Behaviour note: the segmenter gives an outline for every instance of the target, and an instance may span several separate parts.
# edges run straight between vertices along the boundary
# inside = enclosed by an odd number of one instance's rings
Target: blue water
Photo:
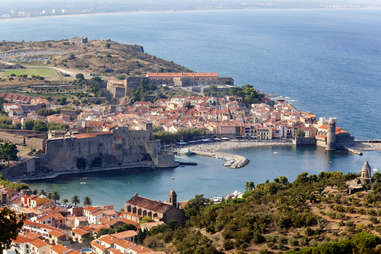
[[[87,36],[92,39],[112,39],[120,42],[142,44],[148,53],[176,62],[197,71],[215,71],[223,75],[234,77],[238,84],[250,83],[266,93],[288,96],[298,108],[316,113],[320,116],[334,116],[338,118],[339,124],[359,139],[381,138],[381,32],[381,10],[262,10],[258,11],[236,11],[115,14],[38,18],[0,21],[0,38],[7,40],[41,40],[66,38],[76,36]],[[262,181],[283,175],[293,178],[301,171],[315,172],[327,170],[357,171],[366,157],[376,167],[381,168],[381,157],[379,152],[366,153],[364,157],[337,153],[329,155],[324,152],[306,149],[290,150],[282,148],[276,156],[267,148],[239,150],[253,161],[248,167],[237,171],[231,171],[221,166],[219,162],[208,158],[196,158],[201,163],[196,167],[188,167],[165,171],[126,172],[96,176],[86,185],[79,185],[79,177],[65,177],[53,184],[43,184],[34,186],[59,191],[64,197],[75,193],[83,196],[88,195],[100,202],[111,202],[120,204],[135,192],[157,199],[165,199],[170,188],[176,188],[182,200],[203,192],[208,196],[216,194],[221,195],[243,187],[245,180]]]

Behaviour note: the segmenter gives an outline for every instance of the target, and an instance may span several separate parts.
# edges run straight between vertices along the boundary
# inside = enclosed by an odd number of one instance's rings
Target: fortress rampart
[[[110,168],[127,168],[139,166],[157,168],[175,167],[174,155],[162,149],[159,140],[152,140],[151,128],[149,126],[146,130],[140,131],[130,130],[127,128],[120,128],[116,129],[111,132],[85,133],[45,140],[44,152],[31,159],[22,161],[16,166],[6,169],[2,172],[5,177],[16,178],[31,178],[68,172],[76,173],[87,172],[91,172],[95,169]]]

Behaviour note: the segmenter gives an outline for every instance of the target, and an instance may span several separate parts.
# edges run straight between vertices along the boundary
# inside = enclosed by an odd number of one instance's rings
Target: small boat
[[[175,180],[175,177],[170,177],[171,180]]]
[[[83,181],[81,181],[80,184],[83,185],[83,184],[87,184],[87,182]]]
[[[189,148],[184,149],[180,150],[180,154],[183,155],[189,156],[194,155],[194,151],[193,153]]]
[[[275,151],[275,152],[272,153],[275,155],[277,155],[279,153]]]
[[[227,160],[229,161],[225,162],[224,166],[226,167],[230,167],[235,161],[236,160]]]
[[[376,168],[373,168],[373,170],[374,172],[378,172],[380,170]]]

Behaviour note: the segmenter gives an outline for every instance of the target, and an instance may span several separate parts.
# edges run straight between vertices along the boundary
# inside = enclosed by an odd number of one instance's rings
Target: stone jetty
[[[192,152],[198,155],[203,156],[213,157],[219,159],[225,160],[228,161],[233,160],[234,162],[228,167],[233,168],[241,168],[245,166],[249,163],[249,160],[246,158],[242,156],[228,153],[224,152],[207,152],[194,149],[191,149]]]

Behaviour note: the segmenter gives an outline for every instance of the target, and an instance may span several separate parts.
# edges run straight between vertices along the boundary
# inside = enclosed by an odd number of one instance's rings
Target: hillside
[[[183,227],[170,226],[158,228],[147,234],[142,234],[140,238],[147,246],[155,247],[159,250],[164,250],[168,253],[320,253],[324,254],[355,253],[381,253],[381,174],[376,174],[374,183],[366,187],[370,189],[361,191],[351,195],[347,194],[346,181],[353,179],[357,176],[353,174],[346,175],[336,172],[323,172],[317,175],[300,174],[294,182],[290,183],[286,177],[275,178],[273,182],[268,182],[254,186],[254,182],[248,182],[243,198],[230,199],[218,204],[213,204],[201,195],[194,198],[185,206],[185,212],[187,219],[187,224]]]
[[[69,40],[51,41],[27,42],[0,42],[0,62],[21,64],[25,68],[40,69],[42,64],[44,68],[49,68],[54,70],[66,77],[72,77],[81,72],[88,76],[118,76],[122,75],[141,76],[148,72],[172,72],[191,71],[188,69],[179,65],[145,53],[143,47],[138,45],[130,45],[118,43],[110,40],[91,40],[87,41],[80,38],[74,38]],[[12,72],[3,64],[0,66],[2,70],[7,69],[7,73]]]

